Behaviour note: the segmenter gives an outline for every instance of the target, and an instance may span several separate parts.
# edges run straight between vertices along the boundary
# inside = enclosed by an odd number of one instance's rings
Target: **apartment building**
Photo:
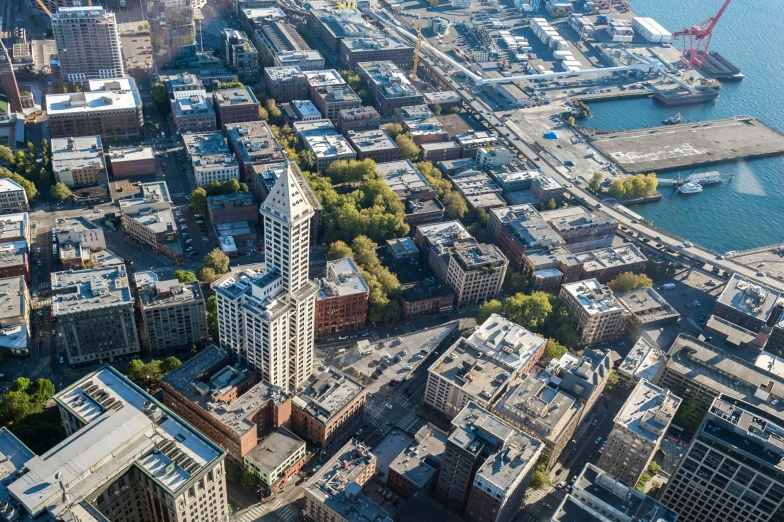
[[[163,254],[179,263],[183,261],[183,250],[178,238],[176,221],[172,208],[172,201],[166,183],[162,181],[141,184],[141,197],[130,199],[126,199],[119,201],[122,223],[126,233],[154,250]]]
[[[14,355],[28,355],[32,342],[30,324],[31,300],[24,278],[20,276],[5,278],[0,278],[0,309],[4,310],[0,319],[0,349]]]
[[[289,426],[291,415],[291,398],[282,389],[264,381],[258,381],[252,370],[236,367],[229,352],[213,345],[201,351],[165,377],[161,382],[164,404],[185,419],[239,463],[256,447],[264,432],[273,429]]]
[[[259,56],[256,48],[247,36],[246,32],[228,28],[224,28],[221,32],[221,39],[223,54],[229,64],[236,72],[240,81],[255,83],[258,79],[259,69]]]
[[[104,365],[67,386],[54,396],[68,437],[39,457],[6,431],[0,432],[0,445],[8,473],[3,497],[17,519],[30,518],[92,521],[107,520],[122,522],[162,519],[177,522],[192,520],[218,522],[227,518],[224,452],[110,365]]]
[[[51,289],[52,293],[52,315],[56,320],[58,333],[72,366],[78,366],[127,359],[138,355],[140,351],[134,311],[134,299],[131,293],[127,273],[124,265],[92,269],[52,273]]]
[[[312,100],[313,96],[315,90],[321,87],[331,87],[335,88],[347,85],[346,82],[337,70],[333,69],[325,70],[307,71],[303,71],[307,79],[308,89],[308,98]]]
[[[275,138],[268,124],[263,121],[253,121],[248,122],[229,124],[224,127],[229,146],[238,161],[242,180],[252,185],[253,166],[282,162],[286,159],[284,151]]]
[[[213,91],[213,104],[217,115],[218,129],[225,129],[226,125],[245,122],[255,122],[259,120],[259,103],[250,87],[223,89]]]
[[[411,70],[413,66],[414,48],[407,44],[399,42],[386,36],[377,36],[375,37],[351,38],[343,38],[340,42],[340,62],[349,69],[355,70],[360,62],[385,61],[390,61],[403,71]]]
[[[105,250],[107,247],[103,229],[85,217],[81,216],[71,217],[58,218],[55,224],[57,243],[62,246],[68,243],[77,244],[92,251]]]
[[[196,56],[195,10],[196,6],[192,0],[151,0],[147,6],[147,20],[149,25],[150,40],[156,67],[160,69],[179,58],[186,59]]]
[[[304,50],[300,51],[284,51],[277,53],[273,56],[273,61],[276,66],[283,67],[289,67],[296,66],[305,71],[310,71],[323,70],[325,63],[324,57],[318,51],[312,50]]]
[[[216,196],[208,196],[207,201],[208,213],[210,220],[213,224],[227,223],[243,221],[253,223],[258,223],[258,208],[256,202],[251,193],[245,192],[234,194],[227,194]]]
[[[457,175],[451,176],[451,179],[456,188],[464,198],[470,209],[476,211],[483,209],[486,211],[506,205],[506,201],[501,196],[501,190],[486,173],[467,172]]]
[[[665,324],[677,322],[681,315],[666,301],[662,295],[657,292],[652,288],[647,287],[634,290],[630,292],[616,295],[619,301],[631,314],[629,325],[633,328],[637,328],[659,326]]]
[[[467,339],[470,343],[486,356],[501,361],[515,369],[518,375],[528,374],[543,355],[546,342],[545,338],[528,330],[497,314],[492,314],[482,324],[477,326]]]
[[[119,140],[136,140],[141,138],[141,130],[143,123],[143,104],[133,78],[116,78],[103,81],[99,84],[90,80],[91,91],[87,92],[58,94],[47,94],[46,99],[46,110],[52,138],[66,138],[74,136],[88,136],[99,135],[104,141],[115,137]]]
[[[201,344],[208,336],[205,300],[198,282],[181,283],[175,279],[162,281],[156,281],[151,284],[138,288],[139,299],[141,304],[142,328],[142,341],[150,352],[171,352]]]
[[[404,203],[410,199],[423,200],[428,200],[435,199],[437,194],[436,190],[423,176],[410,160],[398,160],[377,164],[376,168],[376,172],[379,178],[383,180],[398,197]]]
[[[271,98],[275,99],[277,103],[288,103],[297,99],[306,99],[308,88],[307,78],[301,69],[295,65],[291,67],[265,67],[263,72],[264,82],[268,93]]]
[[[464,338],[460,338],[437,359],[428,369],[428,379],[423,402],[443,414],[448,418],[454,418],[471,401],[488,408],[504,394],[515,377],[516,369],[499,360],[482,358],[484,353]]]
[[[329,368],[310,380],[302,391],[292,398],[293,407],[291,429],[305,440],[312,441],[323,449],[342,443],[345,437],[351,434],[364,420],[364,407],[366,399],[366,390],[362,385],[336,369]]]
[[[510,425],[473,402],[469,402],[452,421],[441,468],[436,485],[435,495],[448,509],[458,513],[469,522],[509,522],[517,516],[522,506],[526,489],[542,449],[542,443]]]
[[[301,139],[306,149],[310,150],[316,157],[315,169],[319,171],[325,171],[333,162],[341,160],[348,161],[356,159],[356,153],[345,137],[337,133],[333,125],[327,120],[317,120],[306,122],[296,122],[293,126],[295,132]]]
[[[325,119],[330,120],[334,126],[338,124],[340,110],[358,109],[362,107],[362,101],[349,85],[324,85],[311,88],[311,99],[316,107]]]
[[[206,93],[202,79],[196,75],[186,71],[181,73],[166,75],[168,74],[160,74],[160,80],[164,85],[169,99],[175,99],[183,97],[187,97],[193,94],[200,94],[205,95]]]
[[[85,6],[83,7],[61,7],[51,15],[52,30],[57,48],[57,58],[63,79],[74,84],[83,84],[92,79],[102,79],[125,77],[125,72],[115,14],[106,11],[100,6]]]
[[[63,183],[70,188],[74,187],[108,183],[107,173],[100,136],[82,136],[84,137],[55,138],[51,140],[51,157],[52,169],[57,181]]]
[[[653,382],[664,359],[665,352],[659,348],[658,344],[652,341],[648,338],[647,334],[643,333],[631,349],[629,353],[622,361],[617,370],[619,380],[618,385],[627,389],[632,389],[643,379]]]
[[[351,257],[327,262],[325,277],[318,279],[319,289],[316,304],[315,333],[320,336],[326,334],[346,330],[356,330],[364,328],[367,316],[369,288]]]
[[[0,181],[0,215],[8,213],[12,213],[25,212],[30,209],[26,193],[23,187],[19,184],[8,178],[2,178]]]
[[[517,386],[509,389],[491,411],[519,429],[543,442],[543,447],[540,459],[546,463],[548,469],[552,468],[571,439],[579,423],[583,407],[576,398],[560,389],[552,389],[546,380],[541,380],[531,374],[525,374]]]
[[[326,49],[336,57],[340,55],[340,45],[342,38],[361,37],[365,36],[366,30],[347,17],[345,17],[338,13],[331,11],[316,9],[312,9],[308,11],[306,19],[308,27],[313,31],[315,35],[324,45]]]
[[[589,250],[595,250],[610,247],[618,227],[618,222],[600,210],[589,210],[579,206],[541,212],[542,217],[549,223],[563,240],[571,252],[577,253]]]
[[[278,428],[265,438],[252,450],[244,458],[245,467],[253,472],[258,478],[262,485],[272,492],[281,491],[290,477],[304,466],[307,457],[306,442],[284,428]]]
[[[571,491],[565,495],[550,519],[551,522],[605,522],[609,520],[619,522],[682,522],[679,514],[649,496],[621,483],[617,479],[590,463],[586,463],[584,468],[576,475]]]
[[[452,311],[454,307],[454,292],[446,285],[430,283],[430,284],[423,281],[418,281],[413,283],[403,284],[401,287],[401,299],[402,311],[401,316],[404,318],[410,318],[416,316],[437,314],[438,313],[448,313]]]
[[[668,389],[659,388],[643,378],[635,387],[614,419],[612,430],[607,438],[605,448],[598,458],[597,465],[624,484],[630,487],[635,487],[640,477],[647,469],[655,454],[658,450],[681,402],[680,398],[671,393]]]
[[[454,290],[456,298],[456,307],[468,307],[480,304],[497,296],[500,290],[504,280],[509,261],[496,245],[489,244],[467,243],[442,250],[442,254],[448,254],[448,261],[445,282]]]
[[[365,80],[369,91],[376,103],[376,107],[382,116],[391,117],[396,108],[414,105],[420,105],[424,103],[424,97],[411,83],[400,68],[390,61],[371,61],[367,62],[359,62],[357,66],[360,77]]]
[[[447,441],[447,434],[432,425],[431,424],[424,426],[415,434],[413,439],[394,459],[388,466],[386,476],[386,486],[395,493],[405,499],[409,499],[413,494],[419,491],[429,491],[435,482],[442,463]],[[393,429],[386,437],[400,437],[400,433]]]
[[[31,233],[29,215],[27,212],[12,214],[4,214],[0,213],[0,243],[21,241],[29,244],[31,240]]]
[[[212,284],[217,296],[220,344],[255,370],[261,378],[277,386],[296,389],[309,378],[313,367],[313,344],[317,285],[308,279],[308,267],[311,221],[314,210],[298,182],[296,174],[290,165],[281,175],[260,209],[263,216],[266,260],[264,273],[254,266],[240,267]]]
[[[215,181],[223,183],[232,179],[239,179],[239,164],[229,148],[221,132],[208,132],[183,135],[182,140],[190,162],[190,166],[199,187],[205,187]]]
[[[778,519],[784,496],[784,484],[782,477],[781,453],[784,449],[784,426],[780,416],[728,395],[720,394],[713,401],[697,433],[684,451],[677,468],[665,486],[661,498],[663,504],[680,513],[679,522],[702,522],[709,519],[718,522],[739,522],[774,521]]]
[[[594,344],[613,339],[619,336],[625,329],[630,316],[629,311],[622,306],[611,290],[594,279],[563,284],[559,296],[565,304],[573,318],[574,325],[580,337],[580,344],[587,345]]]
[[[313,103],[309,100],[294,100],[283,109],[287,111],[287,117],[295,121],[310,121],[323,119],[322,115]]]
[[[13,242],[0,243],[0,278],[5,278],[19,276],[23,276],[26,282],[31,282],[30,267],[30,256],[29,247],[27,243],[23,241],[15,241]]]
[[[193,94],[186,97],[179,97],[171,101],[172,109],[172,118],[179,132],[183,134],[215,131],[217,123],[216,113],[210,100],[201,94]]]
[[[402,125],[406,132],[411,133],[413,141],[418,145],[449,142],[449,133],[445,130],[443,125],[435,116],[427,105],[422,104],[403,107],[400,107],[395,110],[394,120]]]
[[[556,387],[577,398],[579,403],[583,406],[581,413],[581,420],[592,408],[601,395],[607,383],[613,364],[612,360],[608,352],[598,349],[586,348],[581,356],[577,357],[569,353],[564,354],[560,359],[553,359],[549,362],[545,371],[540,374],[540,378],[547,381],[552,387]]]
[[[157,174],[157,162],[152,147],[146,146],[111,148],[106,156],[113,180],[128,180],[143,179]]]
[[[342,109],[338,111],[338,128],[343,135],[347,135],[348,131],[362,131],[378,129],[380,122],[380,115],[374,107],[370,106],[367,107],[364,106],[356,108]]]

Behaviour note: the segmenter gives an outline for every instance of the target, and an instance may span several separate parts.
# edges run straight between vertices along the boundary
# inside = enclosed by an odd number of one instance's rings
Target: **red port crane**
[[[701,67],[708,51],[713,29],[728,6],[731,0],[725,0],[724,4],[716,15],[689,29],[684,28],[683,30],[673,33],[673,37],[676,39],[683,36],[683,49],[681,57],[681,62],[688,67]]]

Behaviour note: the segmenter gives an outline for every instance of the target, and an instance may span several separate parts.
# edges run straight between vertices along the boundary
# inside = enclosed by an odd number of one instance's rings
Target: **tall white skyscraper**
[[[114,13],[107,12],[100,6],[88,7],[63,7],[51,16],[52,28],[57,47],[62,78],[73,83],[85,83],[92,79],[114,78],[126,76],[124,67],[118,30]]]
[[[315,211],[306,198],[291,164],[283,173],[260,208],[264,221],[266,265],[247,265],[236,269],[213,284],[217,298],[220,345],[233,352],[238,359],[245,361],[258,372],[260,377],[275,385],[294,390],[306,382],[312,373],[315,308],[317,285],[308,279],[310,220]]]

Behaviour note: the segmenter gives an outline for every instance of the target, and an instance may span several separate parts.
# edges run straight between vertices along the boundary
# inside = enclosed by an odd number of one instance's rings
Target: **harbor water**
[[[678,112],[682,114],[684,122],[732,117],[738,115],[751,115],[784,133],[784,112],[781,108],[781,86],[784,82],[784,63],[778,54],[784,46],[784,34],[780,30],[780,21],[784,19],[784,2],[767,2],[764,9],[751,8],[743,3],[731,3],[714,31],[711,47],[740,68],[746,79],[738,83],[725,83],[719,99],[711,104],[669,108],[662,107],[649,98],[593,103],[591,107],[594,116],[585,122],[586,126],[602,129],[621,130],[662,125],[662,121]],[[719,252],[747,249],[784,241],[784,157],[684,170],[664,175],[668,177],[717,170],[726,175],[734,173],[733,182],[706,187],[702,193],[684,196],[677,194],[670,186],[662,186],[660,190],[664,197],[660,202],[634,206],[632,210],[650,220],[659,227]],[[699,2],[683,2],[679,0],[634,0],[633,9],[639,16],[653,17],[670,31],[696,24],[714,15],[723,4],[723,0],[707,0]]]

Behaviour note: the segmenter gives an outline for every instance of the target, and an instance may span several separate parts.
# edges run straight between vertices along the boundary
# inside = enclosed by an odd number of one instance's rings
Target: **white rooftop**
[[[605,313],[612,311],[619,310],[623,308],[612,292],[609,288],[601,284],[595,279],[587,280],[563,284],[562,288],[578,301],[585,312],[591,315]]]
[[[500,360],[516,369],[520,369],[528,365],[532,358],[536,357],[546,342],[546,339],[520,326],[497,314],[492,314],[482,325],[478,326],[467,340],[479,350],[492,358]]]

